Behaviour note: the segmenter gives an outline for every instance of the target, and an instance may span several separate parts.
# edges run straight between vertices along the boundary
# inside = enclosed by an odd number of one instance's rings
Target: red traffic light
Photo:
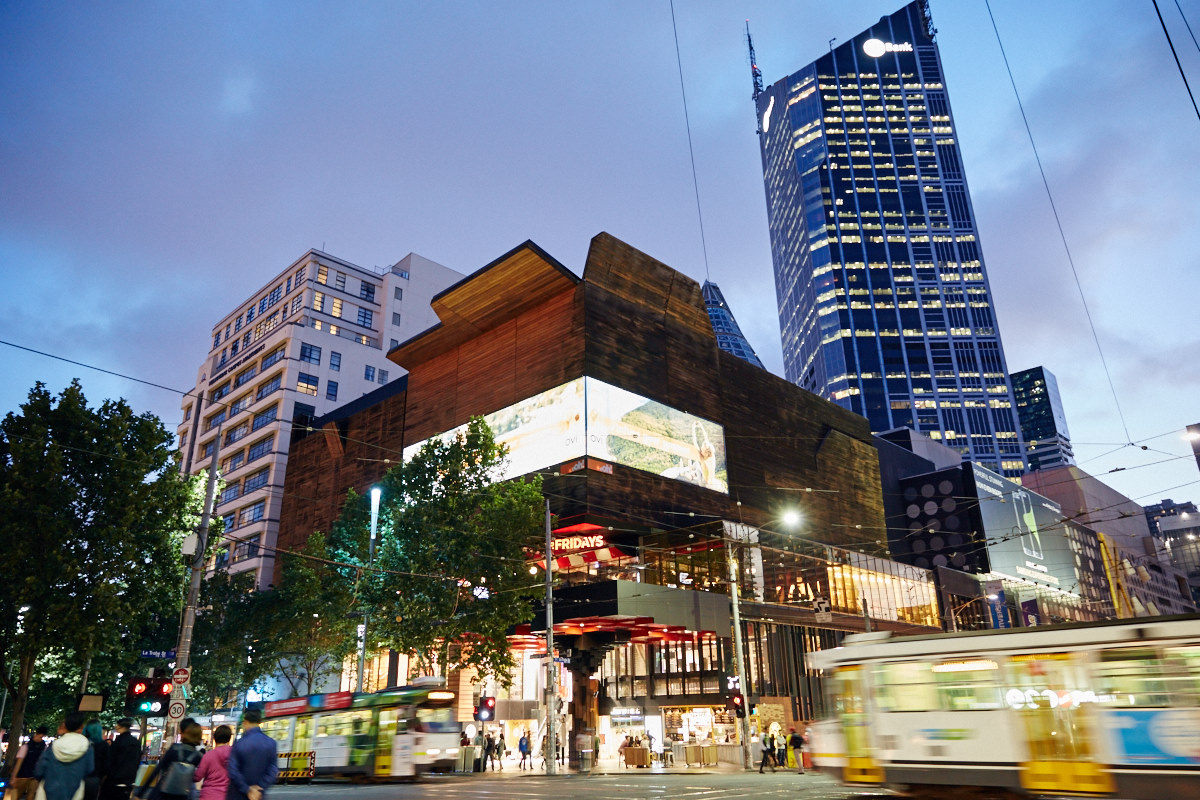
[[[494,709],[496,702],[496,698],[492,697],[485,697],[483,700],[485,707],[489,709]]]
[[[140,681],[130,685],[130,692],[134,695],[139,695],[143,694],[148,690],[148,686],[146,682]]]
[[[173,683],[169,680],[164,680],[158,688],[159,692],[164,695],[170,695],[173,691]]]

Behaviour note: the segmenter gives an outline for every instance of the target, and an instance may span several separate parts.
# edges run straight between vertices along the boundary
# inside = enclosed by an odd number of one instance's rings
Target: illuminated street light
[[[801,522],[801,516],[796,510],[787,510],[782,516],[782,521],[784,525],[790,528],[796,527]]]

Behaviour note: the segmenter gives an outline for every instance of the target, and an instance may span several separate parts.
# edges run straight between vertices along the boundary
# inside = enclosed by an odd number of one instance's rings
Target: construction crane
[[[758,67],[754,48],[749,29],[748,18],[746,21],[746,38],[749,54],[753,87],[752,99],[756,102],[764,90],[763,85],[762,73]]]

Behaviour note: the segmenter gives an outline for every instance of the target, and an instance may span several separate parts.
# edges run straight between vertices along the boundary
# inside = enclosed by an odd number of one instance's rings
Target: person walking
[[[518,747],[520,755],[520,759],[519,766],[521,770],[525,769],[527,760],[531,761],[530,756],[530,744],[528,731],[523,731],[518,743]],[[530,763],[528,768],[532,769],[532,763]]]
[[[770,733],[764,731],[760,736],[761,758],[759,771],[762,775],[764,771],[764,767],[769,766],[774,774],[776,770],[774,761],[775,749],[773,738]]]
[[[205,753],[195,774],[195,781],[202,782],[198,800],[225,800],[229,785],[228,762],[233,748],[229,744],[232,738],[232,729],[227,725],[220,725],[213,732],[214,747]]]
[[[27,742],[18,749],[17,759],[13,772],[14,778],[13,782],[14,796],[13,800],[34,800],[36,793],[38,782],[34,775],[35,768],[48,745],[44,740],[48,730],[45,726],[40,726],[35,729]]]
[[[499,770],[503,772],[503,758],[505,757],[507,745],[504,736],[503,728],[497,731],[494,749],[494,753],[493,758],[495,762],[499,764]]]
[[[802,748],[805,742],[804,737],[797,731],[795,727],[791,727],[789,731],[788,743],[791,747],[793,752],[799,774],[804,774],[805,770],[804,768]]]
[[[103,729],[99,720],[94,718],[87,721],[83,729],[83,734],[89,741],[92,749],[94,762],[93,768],[85,778],[84,800],[99,800],[101,788],[106,778],[109,752],[109,744],[104,738]]]
[[[787,769],[788,764],[788,740],[781,732],[778,734],[773,734],[774,741],[776,748],[776,766]]]
[[[262,713],[256,709],[249,709],[243,713],[242,724],[243,734],[233,746],[227,762],[229,782],[226,798],[230,800],[261,800],[278,775],[277,756],[277,743],[261,730]]]
[[[484,762],[486,741],[482,728],[476,732],[472,742],[474,753],[473,772],[480,773],[487,767]]]
[[[88,739],[81,732],[86,718],[81,712],[69,712],[62,723],[64,731],[42,755],[34,769],[34,777],[42,781],[42,788],[47,800],[82,800],[84,777],[93,771],[94,756]]]
[[[193,787],[194,775],[202,757],[197,748],[202,740],[202,728],[192,720],[185,720],[180,726],[180,742],[174,743],[167,749],[141,786],[134,793],[134,797],[154,800],[188,800]]]
[[[117,735],[109,747],[108,753],[107,776],[101,787],[100,800],[129,800],[131,791],[135,783],[141,759],[140,747],[137,739],[130,731],[133,722],[131,718],[125,717],[118,720],[115,726]]]

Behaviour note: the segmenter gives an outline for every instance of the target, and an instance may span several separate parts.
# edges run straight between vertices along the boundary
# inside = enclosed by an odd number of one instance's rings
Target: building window
[[[216,570],[225,569],[229,563],[229,549],[226,547],[221,547],[216,552],[214,565]],[[231,520],[234,515],[230,515]]]
[[[248,424],[244,423],[228,431],[225,436],[223,446],[227,446],[241,439],[249,432]]]
[[[271,290],[267,298],[267,303],[268,307],[272,306],[281,300],[283,295],[283,287],[280,285]]]
[[[210,394],[210,402],[214,402],[219,400],[225,396],[228,395],[231,389],[230,384],[227,382],[219,387]]]
[[[396,270],[395,272],[400,278],[407,279],[409,278],[409,272],[405,270]]]
[[[390,342],[390,348],[388,349],[394,349],[399,346],[399,340],[395,339],[391,339]]]
[[[233,530],[236,524],[236,519],[237,515],[236,512],[230,512],[222,517],[223,532],[227,532]]]
[[[185,412],[183,421],[186,422],[190,419],[192,411],[192,406],[190,405],[184,408],[184,412]]]
[[[260,536],[256,535],[240,541],[235,545],[234,561],[238,562],[258,557]]]
[[[239,526],[243,526],[263,519],[265,515],[265,500],[261,500],[254,504],[241,509],[239,516]]]
[[[227,350],[223,349],[221,353],[218,366],[222,366],[226,363],[228,354],[227,355]]]
[[[291,312],[296,313],[300,308],[303,300],[302,296],[298,296],[293,299],[291,307]]]
[[[230,352],[231,356],[236,356],[239,350],[239,346],[240,342],[237,340],[235,340],[230,347]]]
[[[204,428],[205,432],[211,430],[226,419],[226,411],[222,410],[208,419]]]
[[[244,463],[244,451],[238,451],[227,458],[221,466],[221,470],[224,474],[228,474],[237,469]]]
[[[254,306],[250,306],[247,311],[245,316],[245,320],[247,325],[252,322],[255,316],[255,310]]]
[[[401,323],[401,314],[398,312],[392,312],[392,324],[395,326],[399,326]]]
[[[251,365],[251,366],[237,375],[233,384],[234,387],[240,387],[251,379],[258,373],[255,365]]]
[[[332,298],[332,304],[331,315],[338,318],[342,317],[343,302],[341,298]]]
[[[322,292],[314,292],[313,309],[318,312],[323,312],[325,309],[325,303],[326,295]]]
[[[376,288],[373,284],[363,281],[360,285],[360,298],[364,299],[368,301],[374,302]]]
[[[310,427],[315,418],[316,410],[315,406],[308,404],[296,402],[294,405],[292,417],[293,428],[301,428]]]
[[[337,400],[338,384],[336,381],[328,381],[327,383],[326,400],[335,401]]]
[[[403,291],[402,287],[394,287],[394,300],[403,300]]]
[[[322,352],[320,347],[315,346],[308,344],[302,344],[300,351],[299,361],[320,365]]]
[[[375,376],[376,371],[374,366],[366,365],[364,372],[364,378],[369,382],[374,382]]]
[[[357,317],[357,321],[360,326],[371,328],[373,323],[373,311],[359,307]]]
[[[246,477],[244,484],[244,493],[248,494],[250,492],[267,485],[269,477],[269,467],[266,467]]]
[[[345,290],[346,280],[346,274],[339,272],[335,272],[335,288],[343,291]]]
[[[285,347],[283,346],[266,356],[263,360],[261,366],[261,370],[264,371],[274,364],[282,360],[285,355]]]
[[[234,332],[236,333],[241,330],[243,324],[243,320],[240,315],[235,321],[234,326]]]
[[[221,341],[221,334],[218,330],[214,335],[213,344],[212,349],[216,349],[220,345]]]
[[[252,424],[252,429],[257,431],[274,421],[277,417],[278,405],[276,405],[254,416]]]
[[[292,289],[292,277],[288,276],[286,280],[286,284],[285,293],[290,293]]]
[[[295,274],[295,283],[298,287],[299,285],[304,279],[306,275],[306,266],[301,266]]]
[[[330,354],[329,366],[332,371],[340,371],[341,359],[341,353],[332,350]]]
[[[378,372],[378,383],[382,385],[387,383],[389,374],[387,370],[380,369]]]
[[[328,268],[325,266],[318,266],[316,279],[318,284],[327,285],[328,283]]]
[[[179,449],[185,451],[188,438],[188,433],[185,431],[179,435]]]
[[[241,493],[240,490],[240,485],[237,481],[225,487],[220,496],[219,505],[239,497]]]
[[[247,462],[253,461],[267,454],[271,451],[273,443],[273,435],[261,440],[250,447],[247,456]]]
[[[300,393],[316,396],[317,394],[319,381],[318,377],[302,372],[298,374],[297,389]]]
[[[276,375],[274,378],[259,386],[256,392],[256,400],[261,400],[281,387],[281,375]]]
[[[216,438],[206,443],[203,447],[202,458],[206,459],[211,457],[216,448]]]

